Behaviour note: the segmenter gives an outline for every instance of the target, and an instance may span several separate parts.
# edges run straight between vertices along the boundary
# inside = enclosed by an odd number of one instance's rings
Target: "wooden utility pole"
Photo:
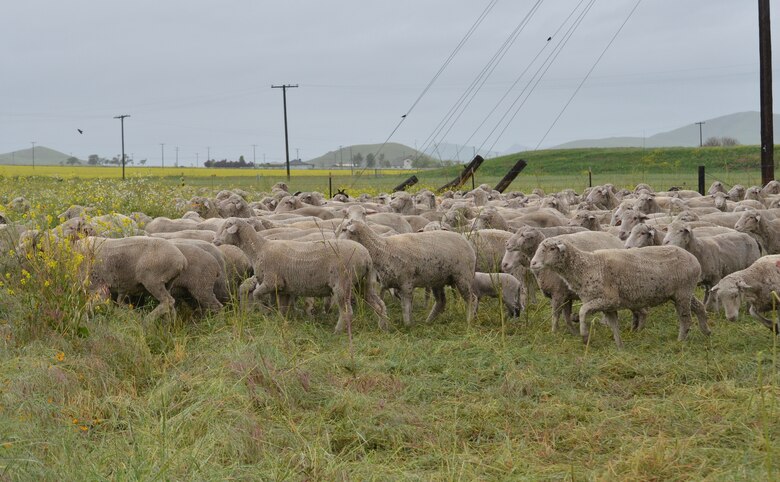
[[[131,116],[126,114],[122,114],[124,115],[120,115],[113,117],[116,119],[120,119],[121,125],[121,137],[122,159],[122,179],[125,180],[125,159],[126,159],[125,155],[124,134],[124,119]]]
[[[293,85],[283,84],[285,85],[272,85],[271,88],[281,88],[283,92],[284,125],[285,133],[286,164],[286,171],[288,184],[290,181],[290,162],[289,153],[288,130],[287,118],[286,97],[286,90],[289,88],[296,88],[299,86],[297,84]]]
[[[700,122],[696,122],[695,124],[699,126],[700,140],[700,147],[703,147],[703,137],[702,126],[707,122],[702,121]]]
[[[760,92],[761,114],[761,168],[762,184],[765,185],[774,179],[774,169],[773,152],[774,144],[773,133],[772,78],[770,10],[770,0],[759,0],[758,4],[759,20],[759,45],[760,67]]]

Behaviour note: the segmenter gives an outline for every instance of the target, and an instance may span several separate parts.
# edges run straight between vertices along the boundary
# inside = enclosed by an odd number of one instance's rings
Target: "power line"
[[[538,149],[541,144],[558,121],[591,74],[624,27],[633,15],[637,8],[641,4],[642,0],[637,0],[637,1],[633,8],[605,47],[592,66],[556,117],[551,125],[537,144],[534,150]]]
[[[431,79],[409,108],[405,112],[385,140],[375,152],[373,157],[378,158],[379,154],[404,122],[407,117],[414,109],[459,52],[497,3],[499,0],[491,0],[468,30]],[[366,168],[364,168],[358,171],[358,177],[362,175]],[[356,182],[353,175],[351,186]]]

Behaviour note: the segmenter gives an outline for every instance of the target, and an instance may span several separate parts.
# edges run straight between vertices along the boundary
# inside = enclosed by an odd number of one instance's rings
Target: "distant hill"
[[[306,160],[307,163],[313,164],[319,168],[325,168],[342,165],[348,167],[350,158],[359,154],[364,158],[369,154],[377,153],[382,144],[361,144],[359,145],[345,146],[338,150],[330,151],[323,155],[312,159]],[[398,143],[387,143],[382,149],[381,154],[384,154],[384,158],[391,163],[392,167],[400,167],[405,159],[416,159],[421,154],[416,150],[408,146]],[[427,159],[429,156],[421,156]]]
[[[597,139],[585,139],[568,142],[555,147],[560,149],[610,147],[699,147],[699,126],[692,122],[691,123],[673,130],[652,135],[645,138],[639,137],[616,137]],[[705,120],[702,130],[704,140],[711,137],[731,137],[737,139],[741,145],[760,145],[760,113],[755,111],[747,111]],[[780,115],[774,115],[775,139],[780,133]]]
[[[64,164],[67,159],[72,156],[44,146],[36,146],[34,149],[34,161],[35,165],[57,165]],[[0,154],[0,164],[7,165],[33,165],[33,149],[31,148]],[[80,160],[84,165],[86,161]]]

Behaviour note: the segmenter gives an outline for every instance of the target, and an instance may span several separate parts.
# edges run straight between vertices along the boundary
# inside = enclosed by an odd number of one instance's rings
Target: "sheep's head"
[[[297,197],[291,196],[286,196],[281,199],[276,207],[275,212],[280,213],[285,212],[289,212],[302,207],[302,203]]]
[[[654,238],[656,234],[655,228],[652,228],[645,224],[638,224],[632,228],[631,233],[623,245],[627,248],[639,248],[654,245]]]
[[[589,230],[596,230],[596,228],[599,228],[599,221],[597,216],[591,212],[587,211],[579,211],[571,221],[570,219],[569,225],[574,226],[581,226]]]
[[[684,210],[674,218],[678,221],[685,222],[691,222],[699,220],[699,216],[694,212],[689,210]]]
[[[633,211],[626,211],[619,222],[621,227],[618,236],[622,241],[626,240],[630,234],[631,230],[635,226],[647,220],[649,218],[646,214],[638,212],[631,210]]]
[[[339,231],[338,235],[338,239],[358,240],[361,234],[364,229],[368,229],[367,225],[363,221],[354,219],[349,219],[341,225],[340,233]]]
[[[739,201],[743,199],[745,195],[745,190],[744,186],[738,184],[733,186],[731,190],[729,190],[727,194],[730,200],[735,201]]]
[[[727,320],[734,321],[738,318],[741,302],[744,292],[753,289],[743,281],[727,276],[721,280],[718,284],[711,289],[711,295],[716,297],[719,303],[723,307]]]
[[[750,186],[745,192],[744,199],[748,200],[748,199],[752,200],[761,201],[763,197],[761,188],[757,186]]]
[[[346,209],[346,218],[352,220],[358,220],[365,221],[367,212],[363,206],[357,205],[353,205]]]
[[[691,242],[693,235],[691,228],[680,222],[674,222],[668,227],[668,231],[661,244],[668,245],[677,246],[684,249],[687,249]]]
[[[770,181],[763,187],[762,192],[764,195],[780,194],[780,181],[774,180]]]
[[[711,185],[708,191],[708,194],[712,195],[716,193],[717,192],[721,192],[725,193],[726,191],[724,186],[723,183],[719,181],[714,181]]]
[[[565,257],[568,247],[564,242],[553,238],[545,240],[540,244],[529,265],[531,271],[538,271],[543,268],[549,268],[557,271],[561,269],[565,269]]]
[[[726,193],[721,192],[717,192],[712,195],[714,202],[714,207],[724,212],[727,208],[727,202],[729,199]]]
[[[239,218],[228,218],[222,225],[217,232],[212,243],[218,246],[225,244],[234,245],[240,245],[240,236],[242,228],[250,228],[250,226],[243,220]],[[254,227],[250,229],[254,231]]]
[[[761,215],[754,211],[746,211],[740,218],[735,225],[735,230],[742,232],[749,233],[758,233],[760,230]]]

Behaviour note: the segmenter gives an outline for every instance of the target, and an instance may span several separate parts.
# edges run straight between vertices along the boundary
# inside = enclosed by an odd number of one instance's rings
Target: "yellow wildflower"
[[[56,360],[60,362],[64,361],[65,360],[65,356],[64,352],[60,351],[55,355]],[[76,423],[75,421],[74,423]]]

